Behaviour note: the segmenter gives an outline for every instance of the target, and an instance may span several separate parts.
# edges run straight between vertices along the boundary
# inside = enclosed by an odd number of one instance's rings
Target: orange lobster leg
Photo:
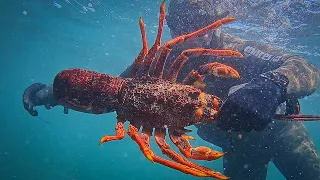
[[[114,136],[105,136],[101,138],[99,145],[101,146],[103,143],[108,142],[114,140],[120,140],[124,138],[125,134],[124,126],[124,122],[120,120],[118,120],[115,130],[116,130],[116,135]]]
[[[202,146],[194,148],[193,148],[188,140],[189,139],[193,139],[193,138],[184,134],[175,132],[170,132],[169,130],[169,135],[172,142],[179,148],[180,152],[186,156],[188,158],[190,158],[198,160],[209,160],[207,161],[215,160],[223,156],[226,153],[221,153],[215,150],[213,150],[207,147]]]
[[[155,55],[158,50],[159,50],[161,43],[162,35],[164,26],[165,16],[166,16],[165,11],[165,1],[163,0],[160,7],[160,14],[159,18],[158,31],[155,43],[154,44],[151,48],[146,56],[146,57],[143,68],[143,73],[146,74],[148,73],[151,65],[155,58]]]
[[[168,167],[175,169],[184,173],[189,174],[200,177],[208,177],[208,175],[196,169],[171,161],[164,159],[155,155],[150,148],[149,139],[150,141],[150,134],[149,134],[146,129],[144,134],[143,132],[140,137],[138,134],[138,128],[132,125],[129,125],[128,134],[139,146],[141,150],[146,157],[148,159],[152,162],[156,162]]]
[[[231,22],[235,20],[234,18],[224,18],[222,19],[217,21],[197,31],[190,33],[189,34],[180,36],[173,39],[164,44],[157,59],[155,68],[154,73],[155,76],[158,77],[162,77],[163,73],[163,69],[168,56],[173,46],[177,45],[185,41],[186,40],[196,36],[204,33],[210,30],[213,30],[218,28],[224,24]]]
[[[202,83],[206,75],[211,75],[219,77],[226,77],[235,78],[239,79],[240,77],[239,73],[234,69],[231,67],[217,62],[213,62],[213,63],[206,64],[199,67],[197,71],[191,71],[188,75],[182,82],[183,84],[188,85],[200,85],[198,84],[205,86]],[[175,82],[178,74],[178,70],[177,72],[175,72],[174,76],[171,76],[171,81]]]
[[[168,143],[166,142],[165,137],[166,136],[165,129],[156,129],[155,132],[155,139],[162,152],[171,159],[177,162],[190,167],[194,168],[207,174],[211,176],[212,177],[220,179],[229,179],[220,173],[219,172],[215,172],[212,170],[208,168],[201,166],[198,165],[184,158],[171,149]]]
[[[171,82],[175,82],[180,71],[185,62],[191,57],[204,55],[215,56],[226,57],[230,57],[243,58],[243,55],[239,52],[231,50],[220,50],[210,49],[199,48],[195,49],[189,49],[182,52],[174,61],[170,67],[168,72],[168,76],[167,79],[173,81]],[[216,64],[210,63],[212,64],[201,66],[203,67],[199,70],[206,70],[207,68],[207,72],[203,72],[205,73],[219,76],[223,76],[225,73],[225,76],[235,76],[239,79],[239,75],[237,71],[230,67],[225,65],[223,65],[220,63],[214,63]],[[231,74],[226,74],[229,72]]]
[[[136,57],[134,62],[133,65],[134,66],[131,73],[131,77],[135,77],[138,70],[141,65],[144,61],[145,57],[148,53],[148,46],[146,37],[145,24],[143,22],[142,18],[140,17],[139,21],[140,31],[141,29],[142,42],[143,46],[138,56]]]

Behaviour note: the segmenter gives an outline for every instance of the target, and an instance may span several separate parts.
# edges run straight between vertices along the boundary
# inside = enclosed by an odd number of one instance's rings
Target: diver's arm
[[[287,94],[288,96],[292,96],[297,98],[301,98],[309,95],[316,91],[320,84],[320,73],[318,69],[316,67],[309,63],[302,57],[294,55],[284,55],[283,60],[284,58],[282,65],[278,68],[272,71],[277,72],[278,72],[284,75],[288,78],[289,82],[287,89]]]
[[[223,37],[226,43],[224,48],[228,48],[232,49],[237,50],[244,54],[245,58],[253,58],[255,62],[259,62],[257,64],[262,66],[259,71],[261,70],[260,74],[270,72],[274,72],[282,74],[288,78],[289,82],[287,89],[287,95],[293,97],[297,98],[301,98],[309,95],[316,91],[320,84],[320,73],[318,69],[314,66],[305,60],[303,57],[286,52],[276,48],[259,43],[250,41],[246,41],[232,35],[224,34]]]
[[[281,103],[297,99],[311,94],[319,87],[320,81],[319,73],[317,69],[308,63],[301,57],[284,52],[266,45],[262,45],[254,42],[239,40],[231,37],[226,45],[229,49],[233,49],[242,52],[245,58],[242,63],[246,63],[247,69],[244,71],[247,82],[246,84],[236,89],[232,88],[228,91],[233,90],[233,93],[230,93],[220,109],[216,122],[219,127],[225,130],[242,130],[246,131],[257,130],[262,130],[273,119],[277,109]],[[233,117],[229,115],[233,113]]]

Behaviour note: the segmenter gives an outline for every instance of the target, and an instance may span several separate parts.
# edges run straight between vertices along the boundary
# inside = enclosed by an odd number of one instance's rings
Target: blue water
[[[135,143],[128,137],[121,141],[108,143],[99,148],[98,143],[103,135],[114,135],[115,113],[96,116],[70,111],[68,115],[64,115],[62,107],[54,108],[49,111],[42,107],[38,109],[40,117],[33,118],[23,108],[21,100],[24,89],[34,82],[51,83],[56,73],[63,69],[72,67],[83,68],[114,75],[121,73],[133,60],[139,52],[141,48],[140,32],[138,24],[138,18],[142,15],[146,24],[149,45],[153,42],[157,28],[157,20],[160,1],[148,0],[123,1],[115,0],[102,1],[94,0],[70,0],[48,1],[40,0],[16,0],[14,1],[0,1],[1,14],[0,19],[0,63],[1,71],[0,81],[1,85],[0,92],[2,103],[0,111],[1,115],[0,126],[0,180],[72,180],[131,179],[199,179],[181,173],[157,164],[153,165],[144,157]],[[297,9],[299,17],[289,17],[290,11],[282,13],[280,17],[288,17],[291,26],[287,27],[278,25],[273,27],[259,25],[259,18],[255,21],[242,17],[248,9],[237,12],[233,11],[235,17],[239,16],[239,22],[226,27],[227,32],[234,33],[242,37],[268,43],[291,50],[304,56],[307,60],[320,67],[320,43],[319,19],[313,22],[309,17],[315,18],[319,17],[320,7],[318,1],[311,1],[315,6],[301,5],[302,10]],[[302,100],[302,112],[308,114],[320,114],[320,94],[318,92]],[[319,130],[320,126],[319,122],[309,122],[306,126],[317,147],[320,147]],[[197,162],[218,171],[223,172],[221,159],[213,162]],[[270,163],[268,174],[268,179],[284,179],[275,167]],[[195,133],[190,133],[198,140],[192,143],[196,146],[202,145],[214,147],[200,139]],[[156,154],[162,154],[152,139],[152,146]],[[292,28],[303,24],[308,24],[303,31]],[[167,27],[164,33],[164,40],[171,39]],[[279,5],[269,7],[277,13]],[[305,12],[316,12],[309,14]]]

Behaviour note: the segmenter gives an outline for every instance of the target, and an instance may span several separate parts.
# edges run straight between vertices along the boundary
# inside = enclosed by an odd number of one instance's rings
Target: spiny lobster
[[[149,51],[146,38],[145,26],[141,17],[139,23],[142,37],[143,47],[134,62],[134,67],[130,78],[123,78],[81,69],[69,69],[59,72],[54,79],[53,88],[55,98],[61,103],[75,110],[97,114],[107,113],[116,111],[117,115],[116,135],[101,137],[100,144],[114,140],[122,140],[125,135],[124,122],[129,120],[130,124],[127,133],[138,145],[147,159],[154,163],[158,163],[191,175],[202,177],[211,177],[219,179],[229,179],[220,173],[194,163],[183,157],[171,149],[165,138],[167,129],[171,140],[185,157],[198,160],[216,160],[225,154],[203,146],[194,148],[188,141],[194,138],[185,134],[189,131],[184,127],[200,123],[214,122],[219,110],[222,100],[215,95],[207,94],[202,91],[204,76],[209,75],[221,77],[240,78],[238,72],[231,67],[215,62],[203,65],[196,70],[189,73],[182,83],[176,83],[178,73],[189,57],[205,55],[226,57],[243,58],[242,54],[232,50],[223,50],[196,48],[183,51],[173,62],[165,76],[163,72],[168,55],[173,47],[189,39],[218,28],[224,24],[234,21],[234,18],[223,18],[195,32],[177,37],[167,42],[160,48],[165,18],[165,5],[163,0],[160,7],[159,26],[156,41]],[[164,154],[174,161],[172,161],[159,157],[151,150],[149,140],[153,133],[153,129],[156,142]],[[286,116],[278,116],[279,119],[286,119]],[[142,133],[138,133],[142,126]],[[155,55],[160,50],[158,56]]]

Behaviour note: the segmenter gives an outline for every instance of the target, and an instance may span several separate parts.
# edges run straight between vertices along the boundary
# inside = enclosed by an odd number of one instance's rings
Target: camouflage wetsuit
[[[209,125],[199,125],[197,133],[203,139],[222,148],[227,153],[224,158],[223,162],[226,175],[238,180],[265,180],[267,175],[268,164],[271,160],[287,180],[313,180],[320,179],[320,158],[310,137],[303,123],[297,122],[274,121],[274,123],[270,123],[263,131],[242,133],[242,138],[239,138],[238,133],[232,133],[232,149],[228,133],[219,129],[215,124]],[[205,82],[208,85],[206,91],[222,98],[226,98],[229,90],[233,86],[245,83],[263,73],[270,71],[280,72],[288,77],[289,83],[287,90],[288,95],[300,98],[312,94],[318,87],[320,83],[320,75],[318,71],[315,67],[308,63],[301,56],[292,55],[277,49],[250,41],[246,41],[227,34],[222,34],[220,43],[212,44],[210,48],[232,49],[244,53],[245,59],[225,58],[223,59],[204,56],[190,59],[185,65],[179,75],[179,80],[186,76],[192,69],[196,69],[199,65],[213,61],[217,61],[233,67],[238,70],[242,78],[238,80],[213,77],[206,77]],[[178,56],[181,51],[175,49],[171,53],[167,64],[171,64],[174,58]]]

